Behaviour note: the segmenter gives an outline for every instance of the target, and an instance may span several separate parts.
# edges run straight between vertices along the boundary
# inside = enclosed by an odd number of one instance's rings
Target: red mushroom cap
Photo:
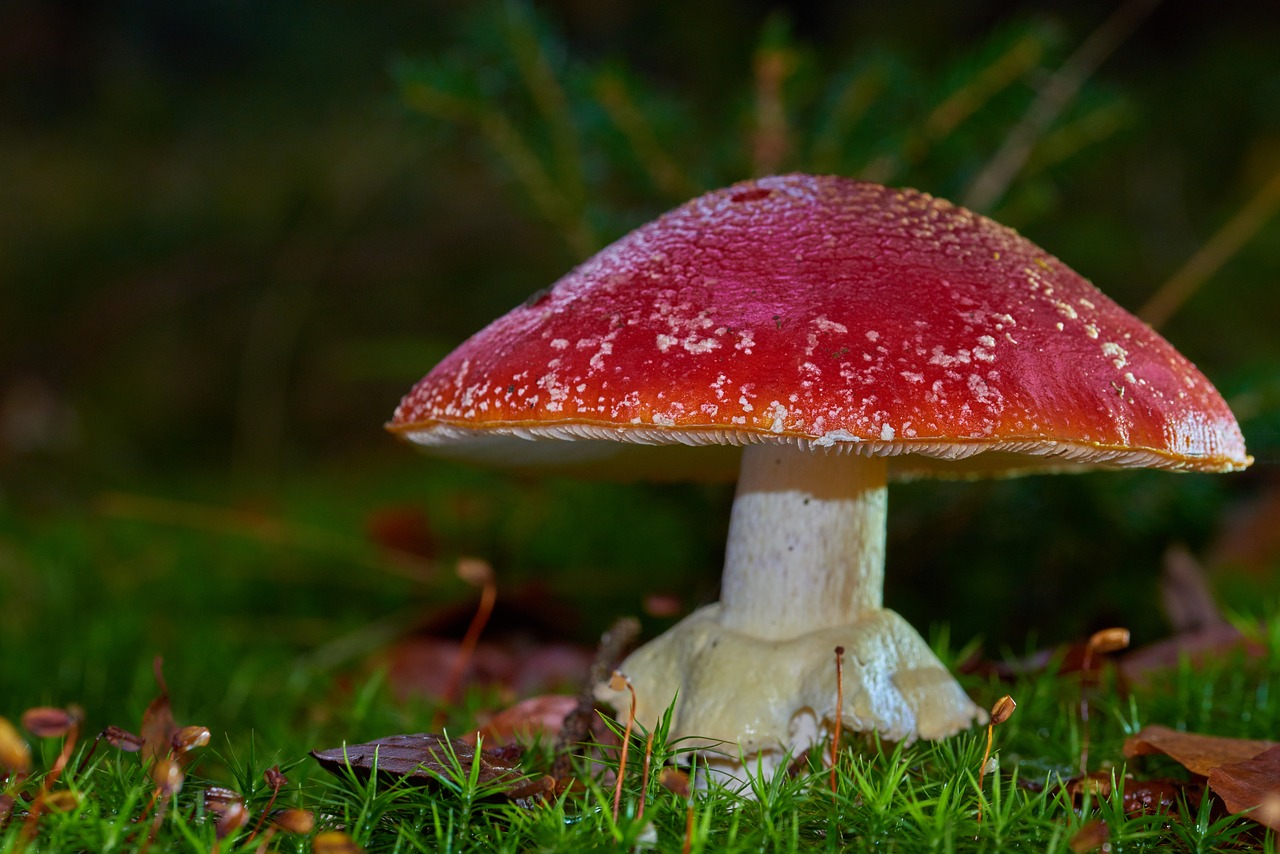
[[[894,475],[968,473],[1129,465],[1208,471],[1238,470],[1250,464],[1236,420],[1212,384],[1165,340],[1055,258],[1007,227],[927,194],[834,177],[787,175],[746,182],[702,196],[627,235],[465,342],[417,384],[397,409],[389,428],[417,442],[530,463],[530,439],[614,440],[536,443],[560,462],[606,455],[637,445],[734,445],[770,441],[889,457]]]

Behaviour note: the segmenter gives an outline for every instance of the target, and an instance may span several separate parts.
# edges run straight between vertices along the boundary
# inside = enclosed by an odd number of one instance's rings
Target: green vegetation
[[[535,482],[419,458],[379,430],[400,395],[453,345],[608,241],[700,191],[765,171],[831,171],[919,188],[973,205],[1029,235],[1135,311],[1159,293],[1183,296],[1159,328],[1218,384],[1239,416],[1257,465],[1239,478],[1134,473],[893,487],[886,601],[917,626],[935,625],[945,661],[1012,658],[1125,624],[1140,647],[1169,635],[1156,581],[1174,546],[1196,556],[1218,600],[1260,632],[1258,656],[1183,663],[1147,685],[1091,684],[1088,766],[1118,780],[1110,792],[1068,793],[1083,747],[1079,674],[1045,667],[1005,684],[969,674],[964,684],[983,706],[1011,693],[1019,710],[994,732],[999,765],[978,784],[985,733],[905,747],[849,740],[833,797],[822,761],[757,784],[749,800],[716,788],[693,794],[693,850],[1065,851],[1090,821],[1105,823],[1112,851],[1275,851],[1275,838],[1184,787],[1184,770],[1152,756],[1124,765],[1122,741],[1147,723],[1250,739],[1280,732],[1280,620],[1276,619],[1275,463],[1280,445],[1280,289],[1278,24],[1229,3],[1210,19],[1159,6],[1126,29],[1106,23],[1112,5],[1009,14],[1005,4],[924,3],[907,17],[865,3],[732,15],[710,2],[539,5],[516,3],[252,4],[125,4],[81,15],[55,3],[25,0],[0,10],[0,33],[18,33],[0,100],[0,280],[7,286],[0,318],[0,715],[15,724],[30,707],[83,708],[78,740],[51,790],[73,792],[40,813],[28,851],[258,851],[264,836],[248,839],[273,792],[264,774],[277,765],[288,778],[274,805],[311,811],[316,831],[273,834],[269,849],[309,851],[317,831],[340,828],[370,851],[681,850],[687,801],[651,776],[640,821],[643,737],[633,742],[618,821],[604,777],[535,808],[491,798],[465,766],[435,789],[331,778],[306,752],[442,726],[459,734],[512,699],[510,685],[485,684],[446,706],[401,690],[390,663],[401,641],[475,595],[453,572],[458,557],[481,557],[496,568],[499,601],[546,611],[533,640],[589,646],[616,615],[641,613],[646,595],[663,594],[685,610],[714,596],[730,491],[719,485]],[[149,844],[157,785],[138,755],[90,743],[109,724],[135,732],[154,697],[153,657],[162,656],[175,719],[211,730]],[[0,784],[15,804],[0,825],[0,854],[23,850],[29,801],[58,760],[61,739],[24,736],[35,750],[33,776]],[[1126,809],[1122,792],[1167,775],[1178,781],[1175,817]],[[241,795],[252,820],[220,841],[203,794],[211,784]],[[1095,33],[1115,35],[1113,52],[1080,64]],[[525,757],[530,774],[550,767],[545,745]],[[385,525],[408,513],[409,541]],[[670,618],[645,617],[648,636]]]
[[[613,785],[603,776],[616,766],[616,748],[576,765],[576,785],[561,795],[512,803],[502,796],[508,785],[483,778],[478,765],[445,755],[438,786],[422,786],[344,774],[328,777],[303,752],[319,739],[338,743],[352,733],[383,732],[405,723],[387,711],[396,706],[375,676],[339,697],[309,694],[282,705],[278,698],[255,698],[245,703],[255,719],[272,724],[284,717],[309,724],[254,733],[215,731],[210,746],[196,749],[181,789],[154,831],[154,850],[255,851],[264,838],[249,838],[267,806],[311,811],[319,833],[338,827],[367,851],[680,850],[685,843],[687,807],[692,806],[691,849],[697,851],[796,850],[816,845],[828,850],[951,851],[1071,851],[1078,834],[1106,832],[1113,851],[1221,852],[1276,849],[1275,837],[1244,818],[1225,816],[1213,795],[1204,795],[1174,763],[1150,756],[1125,766],[1122,741],[1150,722],[1257,738],[1273,734],[1280,714],[1274,686],[1280,677],[1280,621],[1271,622],[1268,635],[1254,635],[1265,651],[1247,662],[1235,657],[1201,669],[1173,668],[1149,686],[1124,695],[1111,677],[1082,687],[1079,673],[1060,674],[1052,667],[1003,685],[970,679],[967,684],[979,698],[1006,690],[1019,701],[1017,711],[995,730],[995,763],[978,786],[986,735],[978,730],[938,744],[885,745],[857,736],[840,753],[833,793],[823,750],[739,793],[714,784],[689,796],[661,778],[659,768],[682,751],[657,732],[648,780],[644,772],[645,733],[634,735],[618,817],[613,817]],[[138,756],[100,744],[90,757],[83,737],[54,788],[73,795],[40,815],[36,835],[40,851],[140,851],[151,829],[156,785]],[[243,826],[223,835],[207,791],[211,783],[240,793],[250,814]],[[1088,756],[1097,789],[1076,782],[1083,749],[1080,697],[1092,701]],[[59,739],[38,740],[38,772],[19,790],[34,791],[59,749]],[[1178,798],[1160,810],[1135,807],[1155,778]],[[22,809],[0,835],[0,851],[22,851]],[[551,752],[544,744],[525,753],[525,771],[534,776],[550,770]],[[275,850],[308,851],[308,836],[274,831]],[[275,797],[265,775],[277,765],[290,780]]]

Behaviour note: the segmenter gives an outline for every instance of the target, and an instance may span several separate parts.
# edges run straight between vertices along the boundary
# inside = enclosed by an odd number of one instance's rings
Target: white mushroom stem
[[[885,459],[852,454],[814,453],[787,446],[764,444],[745,447],[730,524],[721,594],[721,625],[764,639],[782,640],[855,621],[861,613],[882,607],[887,500]]]
[[[702,749],[707,766],[735,778],[769,768],[832,735],[837,717],[845,731],[876,731],[888,741],[945,738],[985,718],[907,621],[882,605],[886,509],[886,464],[883,458],[805,451],[791,446],[747,446],[732,514],[720,602],[700,608],[664,634],[635,651],[620,667],[636,689],[636,720],[650,728],[671,708],[670,736]],[[602,684],[596,695],[619,709],[629,708],[630,698]],[[835,648],[844,648],[843,692],[836,688]]]

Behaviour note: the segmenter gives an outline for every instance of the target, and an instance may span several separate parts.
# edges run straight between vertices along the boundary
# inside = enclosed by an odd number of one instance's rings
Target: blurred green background
[[[588,643],[613,615],[641,612],[646,595],[668,594],[685,610],[714,597],[730,487],[530,481],[446,464],[417,454],[381,431],[400,396],[454,345],[612,239],[694,194],[764,171],[828,171],[915,187],[974,205],[1056,253],[1123,305],[1136,311],[1235,217],[1238,239],[1160,329],[1215,381],[1238,413],[1257,465],[1235,477],[1134,473],[895,487],[892,500],[888,602],[921,627],[949,623],[954,641],[983,636],[989,651],[1071,639],[1110,622],[1133,626],[1139,643],[1165,633],[1155,586],[1166,549],[1185,543],[1206,567],[1218,594],[1236,608],[1257,608],[1274,596],[1280,532],[1280,218],[1280,14],[1273,3],[715,2],[710,0],[522,3],[9,0],[0,7],[0,692],[12,704],[75,700],[121,713],[149,696],[151,655],[167,654],[172,681],[235,718],[249,697],[356,668],[420,618],[470,595],[449,569],[461,554],[492,561],[502,590],[555,620],[563,636]],[[978,183],[993,162],[1014,167],[988,194]],[[1023,137],[1026,157],[1011,159],[1006,145]]]

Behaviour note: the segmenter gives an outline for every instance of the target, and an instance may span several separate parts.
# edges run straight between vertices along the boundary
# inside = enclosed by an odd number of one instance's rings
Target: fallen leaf
[[[385,549],[422,558],[433,558],[436,552],[436,541],[429,518],[423,509],[415,505],[396,505],[376,509],[367,516],[365,526],[368,539]]]
[[[1164,558],[1159,587],[1162,608],[1176,636],[1196,632],[1227,623],[1211,592],[1208,580],[1201,564],[1185,546],[1177,545],[1167,549]]]
[[[1150,725],[1126,740],[1123,750],[1127,758],[1156,753],[1167,755],[1195,774],[1207,777],[1214,769],[1227,764],[1247,761],[1276,746],[1276,742],[1261,740],[1250,740],[1177,731],[1163,725]]]
[[[469,685],[495,689],[510,698],[576,687],[581,684],[591,661],[590,651],[576,645],[565,643],[534,644],[526,640],[505,641],[501,638],[477,643],[470,657],[467,678]],[[462,650],[462,643],[452,639],[420,636],[403,640],[391,651],[388,678],[397,695],[403,698],[416,696],[443,697],[449,687],[449,675]]]
[[[996,678],[1002,681],[1011,682],[1029,676],[1051,673],[1057,675],[1079,674],[1083,681],[1092,682],[1103,669],[1116,658],[1106,655],[1108,651],[1095,647],[1091,649],[1087,640],[1050,648],[1039,649],[1021,658],[995,661],[976,655],[962,663],[959,668],[962,673]]]
[[[1229,572],[1253,581],[1267,579],[1274,570],[1280,551],[1280,483],[1273,481],[1260,484],[1260,491],[1252,499],[1231,506],[1223,518],[1224,524],[1214,543],[1208,551],[1206,563],[1218,573]]]
[[[483,788],[491,787],[512,800],[523,800],[550,790],[550,778],[531,779],[525,776],[517,764],[496,753],[485,750],[478,751],[464,740],[431,734],[393,735],[367,743],[319,751],[312,751],[311,755],[330,773],[340,775],[349,770],[361,779],[366,779],[376,769],[378,774],[419,784],[436,785],[441,780],[451,780],[470,771],[474,763],[478,763],[478,783]]]
[[[680,797],[687,799],[691,797],[691,782],[688,774],[678,769],[672,768],[664,768],[659,774],[658,782],[663,787]]]
[[[1110,841],[1110,832],[1107,824],[1100,820],[1093,820],[1084,824],[1072,837],[1068,844],[1073,854],[1084,854],[1098,849]]]
[[[1172,811],[1177,807],[1180,796],[1186,797],[1188,801],[1199,802],[1200,787],[1191,787],[1168,780],[1138,780],[1127,775],[1122,781],[1123,791],[1123,811],[1129,816]],[[1066,785],[1067,793],[1078,802],[1086,792],[1096,800],[1110,797],[1112,789],[1112,774],[1108,771],[1095,771],[1087,775],[1073,778]]]
[[[571,640],[578,616],[538,585],[524,585],[496,598],[484,634],[466,655],[466,683],[496,689],[508,701],[521,697],[576,689],[583,684],[592,658],[591,652]],[[463,652],[463,639],[470,631],[479,607],[476,599],[441,608],[428,617],[418,629],[402,638],[387,649],[378,664],[386,668],[389,685],[398,697],[446,697],[454,686],[454,670]],[[469,575],[480,566],[467,560],[459,568]]]
[[[543,695],[522,700],[498,712],[488,719],[480,730],[463,737],[468,743],[475,744],[478,736],[488,746],[520,742],[526,743],[538,737],[553,738],[562,730],[566,717],[575,711],[578,704],[577,697],[562,695]]]
[[[1242,634],[1240,630],[1230,624],[1218,624],[1205,627],[1193,632],[1179,634],[1137,649],[1119,658],[1118,663],[1121,674],[1129,683],[1140,685],[1146,683],[1153,672],[1177,666],[1185,658],[1195,667],[1208,660],[1218,660],[1238,650],[1248,657],[1259,657],[1266,651],[1263,644]]]
[[[1269,809],[1254,809],[1280,798],[1280,745],[1268,749],[1248,759],[1219,765],[1208,773],[1208,787],[1221,798],[1226,808],[1233,814],[1253,809],[1249,817],[1274,830],[1280,830],[1280,811]]]

